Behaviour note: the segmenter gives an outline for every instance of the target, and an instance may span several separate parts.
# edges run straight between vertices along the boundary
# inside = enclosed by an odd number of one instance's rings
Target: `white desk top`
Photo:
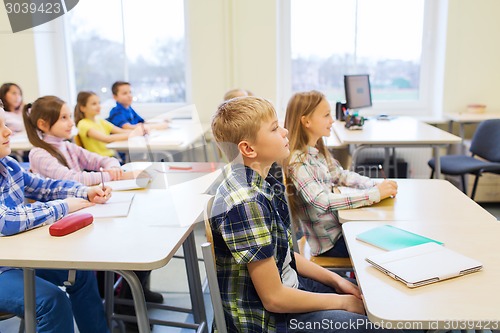
[[[394,179],[398,184],[398,195],[394,198],[388,198],[374,205],[360,208],[345,210],[338,210],[340,222],[355,221],[368,221],[372,220],[381,221],[387,220],[406,221],[424,220],[428,219],[457,220],[469,220],[473,225],[477,219],[492,220],[496,221],[496,218],[483,208],[446,180],[428,179]]]
[[[170,259],[188,235],[192,226],[181,227],[171,203],[172,201],[167,190],[137,191],[127,218],[97,219],[91,225],[71,234],[61,237],[50,236],[47,225],[24,233],[2,238],[0,242],[0,251],[2,255],[0,262],[1,266],[44,268],[114,270],[150,270],[164,266]]]
[[[479,219],[474,221],[464,220],[434,220],[423,223],[405,222],[352,222],[343,224],[343,231],[354,266],[358,283],[363,293],[365,306],[370,320],[377,323],[390,323],[396,328],[395,322],[421,322],[424,326],[419,329],[471,329],[478,328],[479,322],[500,321],[500,282],[500,268],[499,263],[500,244],[497,239],[500,234],[500,223]],[[365,257],[384,251],[355,239],[357,234],[386,223],[442,241],[446,247],[482,262],[484,267],[482,271],[465,276],[412,289],[377,270],[365,261]],[[476,322],[472,327],[453,327],[447,325],[468,324],[464,321]]]
[[[107,145],[108,148],[121,151],[136,150],[140,150],[145,151],[149,150],[156,151],[161,150],[176,151],[185,150],[202,136],[206,129],[201,123],[190,120],[176,120],[172,122],[172,127],[165,130],[153,130],[147,137],[139,136],[132,137],[127,141],[119,141],[113,142]]]
[[[344,122],[336,121],[333,125],[333,130],[337,135],[341,143],[350,144],[398,145],[426,145],[449,144],[457,143],[461,142],[461,138],[435,127],[408,117],[398,117],[392,120],[380,120],[372,119],[365,122],[362,130],[346,130]]]
[[[165,266],[190,233],[197,218],[201,213],[208,197],[201,194],[205,189],[186,191],[186,186],[180,183],[167,189],[163,188],[134,191],[135,195],[128,217],[121,218],[95,219],[91,225],[66,236],[60,237],[49,236],[48,225],[13,236],[0,238],[0,265],[14,267],[108,270],[151,270]],[[199,183],[191,181],[188,185]]]
[[[457,113],[445,113],[445,117],[446,117],[450,120],[460,123],[477,123],[485,120],[492,119],[499,119],[500,117],[500,112],[494,112],[474,113],[461,112]]]

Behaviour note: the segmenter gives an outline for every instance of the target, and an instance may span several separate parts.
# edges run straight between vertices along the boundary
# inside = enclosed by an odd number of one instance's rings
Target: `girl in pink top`
[[[38,99],[32,104],[25,105],[23,112],[24,122],[29,140],[34,147],[29,154],[30,167],[32,171],[46,177],[57,179],[67,179],[77,181],[85,185],[94,185],[102,182],[100,170],[103,167],[103,181],[131,179],[135,176],[132,172],[122,172],[118,159],[102,156],[88,151],[69,141],[74,123],[69,109],[65,102],[55,96],[45,96]]]

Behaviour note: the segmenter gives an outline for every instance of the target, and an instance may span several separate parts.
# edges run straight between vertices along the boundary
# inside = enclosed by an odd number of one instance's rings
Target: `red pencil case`
[[[86,213],[76,213],[78,214],[73,214],[65,217],[58,221],[54,223],[49,227],[49,231],[50,235],[55,236],[63,236],[74,232],[80,229],[93,223],[93,215]]]

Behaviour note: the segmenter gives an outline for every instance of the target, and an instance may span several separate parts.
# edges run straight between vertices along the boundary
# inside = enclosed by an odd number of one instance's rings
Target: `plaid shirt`
[[[215,251],[218,280],[227,324],[230,332],[286,332],[286,316],[282,314],[277,314],[266,311],[255,289],[247,268],[247,264],[268,258],[274,257],[281,277],[284,268],[283,264],[287,253],[292,247],[288,208],[284,192],[284,186],[273,177],[269,176],[264,180],[260,175],[251,169],[240,164],[230,164],[225,168],[226,176],[216,193],[210,221]],[[290,252],[292,256],[291,268],[295,270],[294,252]]]
[[[337,161],[332,158],[330,164],[324,155],[319,153],[318,149],[308,146],[306,154],[297,150],[292,153],[288,170],[291,181],[296,190],[297,196],[293,198],[298,207],[298,213],[304,233],[311,248],[311,255],[318,255],[331,249],[341,234],[341,227],[338,219],[337,210],[355,208],[372,204],[380,201],[380,193],[371,179],[342,168]],[[332,193],[333,187],[338,185],[366,189],[358,193],[346,194],[338,194]]]
[[[65,216],[68,212],[68,205],[62,199],[69,197],[78,197],[87,199],[87,187],[72,181],[55,180],[42,178],[36,175],[27,172],[22,169],[17,161],[7,156],[0,160],[0,236],[6,236],[16,234],[23,231],[31,229],[46,223],[50,224]],[[24,204],[24,197],[38,201],[31,204]],[[0,273],[8,269],[7,267],[0,267]]]

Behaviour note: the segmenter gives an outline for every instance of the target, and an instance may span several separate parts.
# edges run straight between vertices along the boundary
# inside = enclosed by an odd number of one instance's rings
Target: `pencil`
[[[102,184],[102,189],[105,190],[105,187],[103,173],[103,169],[104,168],[100,167],[100,171]]]
[[[386,176],[383,168],[381,164],[379,164],[378,167],[380,171],[381,175],[383,179],[386,179]]]

